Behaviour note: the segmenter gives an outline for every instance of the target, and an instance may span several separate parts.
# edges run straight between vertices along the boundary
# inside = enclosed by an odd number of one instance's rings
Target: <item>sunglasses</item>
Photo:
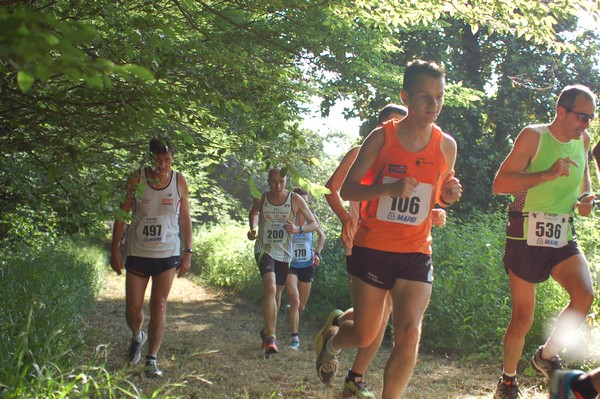
[[[572,113],[576,115],[581,122],[590,122],[597,116],[584,113],[576,112],[568,108],[564,107],[563,107],[566,111]]]

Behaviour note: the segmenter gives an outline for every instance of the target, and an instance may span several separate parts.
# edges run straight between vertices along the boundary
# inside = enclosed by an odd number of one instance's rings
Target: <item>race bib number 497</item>
[[[409,196],[404,198],[389,196],[380,198],[376,216],[378,220],[411,225],[420,225],[428,216],[430,211],[431,197],[433,190],[433,185],[425,183],[420,183]],[[384,184],[393,182],[397,180],[396,178],[385,176],[382,181]]]

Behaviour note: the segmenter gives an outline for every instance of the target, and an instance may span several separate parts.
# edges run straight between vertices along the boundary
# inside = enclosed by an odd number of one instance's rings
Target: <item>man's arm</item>
[[[361,146],[356,146],[349,150],[340,163],[324,187],[329,189],[330,193],[325,195],[327,202],[342,223],[341,239],[344,246],[348,246],[351,242],[357,227],[358,220],[354,220],[344,206],[343,201],[339,192],[347,176],[349,170],[356,159]]]
[[[304,200],[299,194],[292,192],[292,206],[293,210],[296,215],[301,215],[307,223],[302,227],[303,232],[310,232],[318,230],[319,226],[313,214]],[[288,220],[285,226],[286,231],[290,234],[296,234],[300,233],[301,226],[297,226]]]
[[[318,238],[316,248],[313,257],[313,266],[319,266],[320,264],[320,254],[322,251],[324,246],[325,238],[325,234],[316,215],[313,215],[317,223],[318,227],[316,231],[318,235]]]
[[[126,221],[114,220],[113,233],[111,249],[111,268],[119,275],[122,273],[123,267],[122,259],[120,249],[121,242],[125,227]],[[135,174],[128,179],[127,190],[127,194],[125,200],[120,205],[120,209],[126,213],[130,212],[132,203],[135,196],[136,188],[139,182],[139,175]]]
[[[260,211],[264,200],[264,194],[262,194],[260,198],[256,199],[257,198],[253,199],[253,203],[251,208],[249,212],[249,226],[250,230],[247,234],[248,240],[255,240],[257,237],[257,231]]]
[[[589,134],[586,130],[582,136],[584,141],[585,155],[586,162],[585,160],[584,174],[580,186],[578,201],[575,205],[578,211],[581,216],[588,216],[593,209],[595,196],[591,192],[591,180],[589,172],[588,161],[588,154],[589,152],[590,138]]]
[[[539,132],[531,128],[524,128],[517,138],[512,150],[500,167],[494,180],[493,187],[494,194],[512,194],[521,192],[547,181],[553,180],[561,176],[569,176],[570,165],[578,166],[574,161],[569,158],[559,158],[548,170],[537,172],[526,172],[527,168],[539,146],[540,136]]]
[[[178,181],[181,198],[181,203],[179,219],[179,227],[184,249],[192,249],[192,225],[189,202],[189,190],[186,178],[183,174],[178,173]],[[181,256],[181,264],[179,268],[177,276],[181,277],[189,271],[191,267],[191,261],[192,253],[185,250]]]
[[[358,146],[349,150],[327,182],[325,187],[329,189],[330,193],[325,195],[326,200],[331,208],[343,224],[350,220],[350,216],[343,204],[343,201],[339,192],[342,186],[350,168],[357,157],[360,147]]]
[[[459,180],[455,176],[454,166],[457,154],[457,146],[455,140],[450,136],[444,133],[440,145],[440,147],[446,162],[446,171],[440,179],[436,190],[437,194],[436,199],[437,203],[444,208],[449,206],[460,198],[462,194],[462,186]]]

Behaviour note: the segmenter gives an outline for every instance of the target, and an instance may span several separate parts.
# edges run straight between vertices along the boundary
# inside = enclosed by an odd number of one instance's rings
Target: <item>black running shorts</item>
[[[289,262],[283,262],[275,260],[267,253],[255,253],[255,257],[259,268],[260,275],[262,276],[267,273],[275,273],[276,285],[285,285],[290,264]]]
[[[433,283],[433,268],[431,255],[420,253],[399,253],[382,251],[369,248],[354,246],[348,267],[348,272],[352,275],[376,287],[389,290],[393,287],[396,279],[401,279],[429,283]]]
[[[548,279],[554,266],[571,257],[582,254],[575,240],[568,242],[566,246],[559,248],[553,248],[533,246],[528,246],[526,240],[519,240],[507,239],[503,261],[506,272],[510,269],[515,275],[524,280],[533,283],[539,283]]]
[[[165,258],[150,258],[134,256],[127,256],[125,268],[128,272],[139,276],[146,277],[154,276],[170,269],[177,268],[180,266],[180,256],[176,256]]]

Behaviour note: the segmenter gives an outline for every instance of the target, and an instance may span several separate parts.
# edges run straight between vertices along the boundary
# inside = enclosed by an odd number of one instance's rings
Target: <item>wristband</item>
[[[319,256],[320,258],[320,253],[318,252],[314,252],[314,256]]]
[[[440,199],[439,197],[441,203],[446,206],[450,206],[454,203],[453,202],[449,203],[444,200],[442,195],[440,195]]]

